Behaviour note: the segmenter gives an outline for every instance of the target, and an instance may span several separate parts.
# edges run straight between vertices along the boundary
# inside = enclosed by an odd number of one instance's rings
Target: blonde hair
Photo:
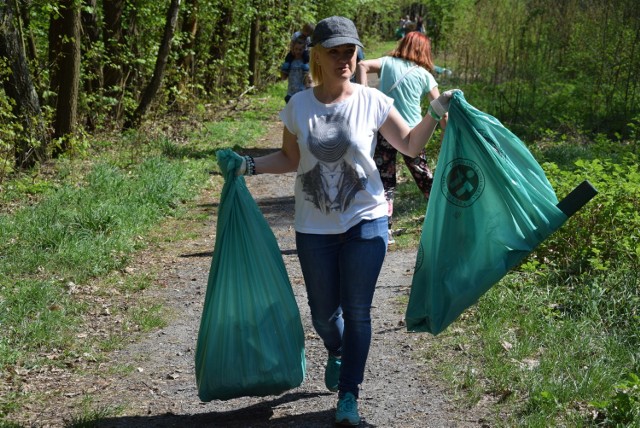
[[[310,48],[309,66],[310,72],[314,87],[323,83],[324,79],[322,69],[318,62],[317,62],[315,58],[317,52],[317,55],[327,55],[328,49],[323,47],[323,46],[319,44]],[[356,55],[359,48],[356,44],[355,46],[356,53],[353,54]]]
[[[310,74],[313,81],[314,87],[323,83],[323,76],[321,67],[315,59],[315,53],[322,54],[326,53],[326,49],[320,45],[316,45],[311,48],[309,53],[310,59],[309,57]]]

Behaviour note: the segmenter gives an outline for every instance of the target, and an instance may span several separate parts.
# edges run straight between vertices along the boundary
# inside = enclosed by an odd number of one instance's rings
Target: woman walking
[[[278,151],[255,159],[249,156],[238,159],[238,175],[297,172],[295,187],[295,223],[297,251],[305,282],[313,325],[328,352],[324,383],[330,391],[339,392],[335,420],[338,424],[355,426],[360,423],[357,402],[371,342],[371,308],[375,287],[387,249],[387,204],[382,183],[373,156],[378,129],[393,147],[410,156],[417,156],[431,136],[440,118],[446,113],[451,93],[446,93],[436,100],[423,120],[411,129],[393,106],[393,100],[376,89],[364,87],[349,81],[356,68],[357,49],[363,47],[353,22],[346,18],[335,16],[319,21],[311,35],[310,70],[314,85],[312,89],[295,93],[279,115],[284,124],[282,148]]]
[[[417,125],[422,119],[422,101],[425,96],[431,101],[437,99],[440,94],[433,75],[434,69],[429,38],[421,32],[413,31],[400,40],[397,46],[388,56],[361,61],[357,66],[357,82],[367,86],[367,73],[377,73],[380,78],[379,90],[394,99],[394,105],[411,128]],[[393,204],[396,185],[396,165],[397,149],[390,144],[381,133],[377,133],[378,142],[374,156],[382,179],[388,204],[389,230],[389,240],[393,243],[392,226]],[[416,183],[423,194],[428,200],[433,182],[433,175],[423,150],[418,157],[413,157],[403,154],[403,159]],[[446,117],[439,122],[444,130],[446,126]]]

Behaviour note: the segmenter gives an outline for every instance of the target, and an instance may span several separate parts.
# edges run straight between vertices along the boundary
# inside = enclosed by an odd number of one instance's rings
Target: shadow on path
[[[279,406],[288,406],[296,402],[334,394],[328,393],[287,393],[275,399],[261,402],[250,406],[229,411],[213,412],[189,415],[178,415],[170,413],[153,416],[131,416],[107,418],[98,420],[95,426],[100,428],[137,427],[181,428],[188,427],[262,428],[271,427],[302,427],[309,428],[330,426],[336,410],[326,410],[287,416],[281,418],[271,419],[275,414],[274,410]],[[375,426],[362,421],[359,427],[364,428],[375,428]],[[297,404],[304,406],[304,402]]]
[[[295,206],[294,196],[285,196],[283,197],[271,197],[257,198],[256,201],[263,215],[273,228],[291,225]],[[214,251],[206,251],[201,252],[181,254],[179,257],[186,258],[212,257]],[[220,205],[217,203],[203,204],[198,205],[199,208],[211,209],[215,209]],[[281,254],[287,255],[298,254],[295,248],[289,249],[281,249]]]

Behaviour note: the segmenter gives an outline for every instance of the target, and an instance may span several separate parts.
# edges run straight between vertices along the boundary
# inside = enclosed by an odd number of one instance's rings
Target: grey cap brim
[[[364,49],[364,47],[361,42],[357,39],[350,37],[337,37],[331,38],[319,43],[321,45],[325,48],[331,48],[342,45],[353,44],[360,47]]]

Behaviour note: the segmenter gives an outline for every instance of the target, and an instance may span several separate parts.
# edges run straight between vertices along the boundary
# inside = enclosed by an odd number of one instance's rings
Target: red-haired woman
[[[375,59],[364,60],[358,63],[356,82],[367,85],[367,73],[377,73],[380,78],[378,89],[395,100],[393,104],[412,129],[423,119],[421,104],[425,96],[431,101],[437,98],[440,94],[433,75],[434,69],[429,38],[421,32],[412,31],[399,41],[397,47],[387,56]],[[393,198],[396,185],[396,158],[397,150],[390,145],[379,132],[374,158],[382,179],[389,208],[389,241],[393,244],[392,229]],[[433,181],[433,175],[428,165],[424,151],[416,159],[403,155],[406,164],[417,185],[428,200]],[[446,117],[439,122],[443,129],[446,125]]]

